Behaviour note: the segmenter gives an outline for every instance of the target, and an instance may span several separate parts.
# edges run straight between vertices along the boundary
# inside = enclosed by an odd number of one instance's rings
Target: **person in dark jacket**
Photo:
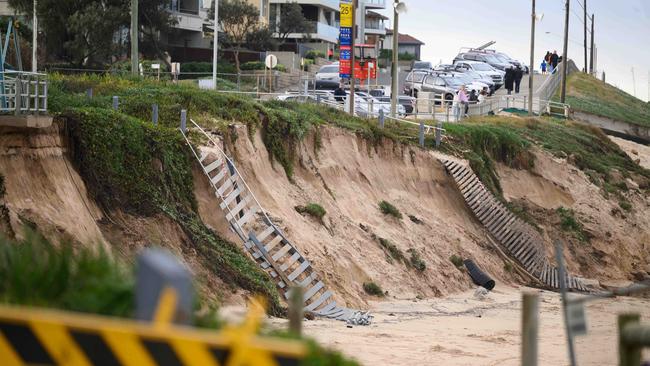
[[[476,90],[472,89],[469,96],[469,102],[473,104],[476,104],[478,101],[478,95],[476,92]]]
[[[506,73],[504,79],[505,87],[507,91],[508,96],[512,93],[514,81],[514,71],[512,67],[508,67],[505,71]]]
[[[343,103],[345,100],[347,96],[342,84],[339,84],[339,85],[334,91],[335,100],[339,103]]]
[[[519,66],[518,65],[514,71],[514,75],[515,93],[518,94],[520,90],[521,79],[522,80],[524,74],[523,69]]]
[[[559,56],[555,50],[551,56],[551,67],[552,65],[551,73],[553,73],[556,71],[559,61]]]

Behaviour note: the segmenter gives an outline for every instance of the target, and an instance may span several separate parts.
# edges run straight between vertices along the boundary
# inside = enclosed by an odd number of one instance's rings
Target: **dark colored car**
[[[400,95],[398,98],[398,103],[402,105],[405,109],[406,115],[410,115],[413,114],[415,103],[415,98],[408,96],[404,95]],[[387,102],[390,103],[391,101],[391,97],[389,96],[382,96],[375,98],[383,102]]]

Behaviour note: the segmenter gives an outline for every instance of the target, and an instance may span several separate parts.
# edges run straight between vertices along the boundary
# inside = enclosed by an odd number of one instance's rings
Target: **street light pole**
[[[133,75],[139,75],[139,62],[138,39],[138,0],[131,0],[131,66]]]
[[[213,87],[216,91],[217,87],[217,69],[218,47],[218,0],[213,0],[215,9],[214,12],[214,24],[213,47],[213,72],[212,76],[213,82]]]
[[[570,0],[566,0],[565,11],[565,20],[564,41],[564,45],[562,63],[562,74],[561,99],[561,103],[565,103],[566,97],[566,84],[567,80],[568,60],[568,42],[569,22]]]
[[[38,36],[38,29],[37,6],[37,0],[33,0],[33,27],[32,50],[32,72],[37,73],[37,58]]]
[[[595,54],[594,47],[594,29],[595,31],[594,20],[595,14],[592,14],[591,21],[591,39],[590,60],[590,73],[593,74],[594,72],[594,52]]]
[[[587,0],[584,0],[583,4],[584,16],[583,18],[584,22],[584,72],[588,74],[588,48],[587,27]]]
[[[394,0],[394,7],[393,5],[394,13],[392,55],[391,78],[391,109],[390,113],[391,117],[395,118],[396,116],[397,105],[398,89],[398,67],[399,37],[398,25],[399,21],[399,14],[396,5],[398,4],[398,0]]]
[[[355,86],[356,82],[355,67],[356,60],[355,53],[355,48],[357,33],[356,27],[357,23],[356,21],[357,0],[353,0],[352,5],[352,26],[351,49],[351,73],[350,82],[349,111],[350,115],[354,116],[355,108]]]
[[[529,80],[529,100],[528,115],[531,116],[533,115],[533,94],[534,86],[533,88],[534,65],[535,59],[534,55],[535,39],[535,33],[536,11],[536,1],[532,0],[531,30],[531,40],[530,57]]]

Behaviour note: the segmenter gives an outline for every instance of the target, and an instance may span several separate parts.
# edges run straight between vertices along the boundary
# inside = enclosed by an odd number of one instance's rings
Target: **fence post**
[[[93,90],[92,88],[88,88],[86,92],[87,98],[92,99],[93,97]]]
[[[383,129],[384,127],[385,117],[383,108],[379,110],[379,115],[378,120],[379,124],[379,128]]]
[[[422,121],[420,121],[419,126],[419,143],[421,147],[424,147],[424,122]]]
[[[290,297],[288,313],[289,321],[289,331],[294,335],[300,337],[302,330],[302,321],[304,316],[303,301],[303,290],[301,286],[293,286],[290,290]]]
[[[181,112],[181,130],[184,134],[186,131],[186,125],[187,111],[184,109],[182,109]]]
[[[620,314],[618,318],[619,347],[619,366],[637,366],[641,364],[641,349],[637,347],[627,345],[623,338],[623,331],[626,326],[630,324],[634,324],[640,321],[640,314]]]
[[[17,74],[15,80],[15,103],[14,101],[15,112],[14,110],[15,115],[19,115],[21,113],[22,103],[22,90],[21,92],[22,87],[22,83],[20,78],[20,74]]]
[[[158,106],[157,104],[153,104],[152,107],[152,121],[154,125],[157,125],[158,123],[159,115],[158,110]]]
[[[241,75],[239,71],[237,74],[237,91],[239,92],[241,91],[240,82],[240,77]]]
[[[308,80],[304,80],[304,95],[306,96],[308,93]]]
[[[522,320],[522,345],[521,364],[528,366],[537,366],[537,349],[538,327],[538,311],[539,297],[537,293],[525,293],[521,296],[523,297]]]
[[[117,96],[113,96],[112,101],[112,103],[113,109],[117,111],[119,106],[119,97]]]
[[[321,102],[321,95],[319,94],[316,95],[316,100],[317,104],[320,104]]]
[[[435,131],[435,137],[436,147],[439,147],[441,143],[442,131],[442,122],[438,121],[437,123],[437,127]]]
[[[449,104],[445,102],[441,101],[441,104],[444,105],[444,108],[446,112],[446,122],[449,123]]]

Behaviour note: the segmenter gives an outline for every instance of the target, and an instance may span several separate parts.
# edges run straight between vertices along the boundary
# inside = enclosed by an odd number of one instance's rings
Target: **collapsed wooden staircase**
[[[295,285],[304,288],[304,310],[319,316],[346,321],[360,325],[368,325],[373,317],[368,313],[339,306],[332,298],[332,293],[319,278],[310,263],[271,220],[256,198],[230,158],[223,151],[210,135],[193,121],[196,130],[208,138],[213,148],[211,153],[199,151],[190,142],[187,136],[187,131],[181,131],[194,155],[198,160],[218,199],[232,230],[241,238],[245,249],[260,266],[276,283],[280,293],[287,299],[289,298],[289,289]]]
[[[470,168],[456,162],[448,160],[441,160],[449,174],[453,177],[467,204],[477,218],[497,241],[506,249],[508,254],[518,261],[526,271],[552,289],[559,289],[560,285],[558,268],[550,263],[545,254],[542,237],[532,226],[517,217],[497,199],[491,193],[480,181]],[[587,291],[580,279],[566,273],[566,288],[572,290]]]

